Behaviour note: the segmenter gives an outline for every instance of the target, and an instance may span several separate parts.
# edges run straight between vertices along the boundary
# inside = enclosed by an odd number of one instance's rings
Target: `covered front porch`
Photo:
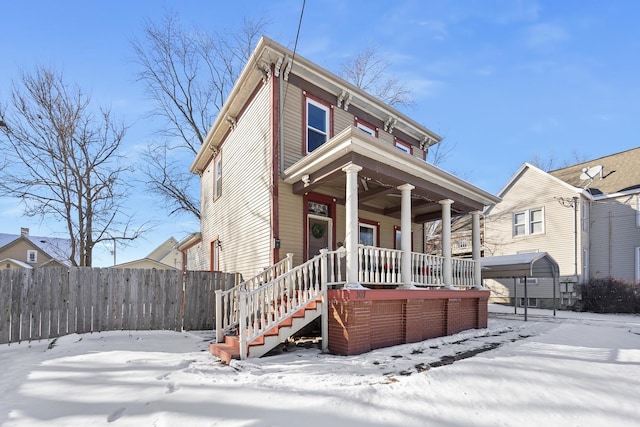
[[[344,288],[375,287],[440,287],[450,289],[457,287],[480,288],[481,282],[479,261],[481,252],[480,214],[484,207],[498,203],[498,198],[390,144],[351,126],[347,128],[285,170],[283,174],[284,181],[291,185],[293,193],[310,199],[312,195],[320,195],[344,207],[344,230],[344,244],[335,246],[328,238],[315,247],[308,242],[314,241],[313,222],[324,219],[318,215],[330,216],[329,209],[312,209],[319,204],[310,202],[305,208],[307,229],[304,235],[306,252],[304,259],[311,259],[322,248],[344,250],[341,267],[335,271],[343,274],[340,280],[330,280],[337,285],[343,282]],[[394,247],[364,241],[362,237],[363,225],[359,219],[366,215],[393,219],[400,222]],[[461,215],[472,215],[472,259],[453,258],[451,254],[451,217]],[[413,250],[412,226],[440,218],[442,222],[442,257],[434,257],[424,253],[424,242],[421,238],[422,246]]]

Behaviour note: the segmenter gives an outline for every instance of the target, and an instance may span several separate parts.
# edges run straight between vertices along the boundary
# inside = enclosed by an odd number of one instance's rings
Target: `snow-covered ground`
[[[83,426],[112,424],[119,426],[302,426],[306,427],[363,426],[545,426],[640,426],[640,316],[560,312],[555,319],[546,310],[530,310],[528,323],[513,314],[513,308],[490,305],[489,327],[413,344],[398,346],[350,357],[321,354],[317,348],[296,348],[276,356],[222,365],[206,351],[213,333],[137,332],[113,332],[66,336],[53,341],[0,345],[0,426]]]

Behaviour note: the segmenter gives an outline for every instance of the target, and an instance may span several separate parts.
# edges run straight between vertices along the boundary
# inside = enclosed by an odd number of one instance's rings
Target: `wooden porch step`
[[[209,349],[210,353],[215,356],[219,358],[224,364],[229,364],[232,359],[240,359],[240,353],[239,346],[234,346],[229,344],[223,343],[211,343]]]
[[[211,343],[209,349],[211,354],[221,359],[223,363],[229,364],[232,359],[240,360],[240,352],[239,337],[236,335],[227,335],[223,343]],[[271,328],[261,336],[249,343],[249,347],[257,347],[265,344],[265,337],[278,336],[281,328],[292,327],[294,318],[304,318],[307,311],[318,309],[317,302],[321,302],[320,298],[316,301],[312,302],[305,307],[297,311],[290,317],[284,320]]]

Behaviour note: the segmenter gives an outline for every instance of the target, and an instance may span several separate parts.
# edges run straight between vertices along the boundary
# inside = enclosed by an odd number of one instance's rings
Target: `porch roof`
[[[401,213],[401,200],[398,186],[408,183],[416,187],[412,192],[412,221],[419,223],[441,217],[441,208],[439,201],[446,199],[453,199],[452,211],[454,215],[478,211],[499,202],[500,198],[478,188],[467,182],[398,149],[394,146],[351,126],[338,134],[311,153],[305,156],[284,171],[284,181],[293,185],[293,193],[304,194],[312,191],[332,197],[341,202],[345,200],[345,174],[341,169],[350,164],[355,164],[364,168],[359,173],[359,209],[399,218]]]
[[[556,261],[546,252],[531,252],[516,254],[485,257],[481,258],[481,275],[483,279],[490,278],[494,279],[499,278],[528,277],[545,278],[559,278],[559,267]]]

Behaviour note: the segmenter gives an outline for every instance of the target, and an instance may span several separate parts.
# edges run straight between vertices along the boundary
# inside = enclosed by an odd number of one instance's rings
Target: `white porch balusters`
[[[472,219],[472,258],[474,262],[474,280],[473,289],[483,289],[482,283],[481,272],[481,264],[480,260],[481,256],[480,215],[481,211],[471,211]]]
[[[443,279],[445,288],[453,289],[452,263],[451,250],[451,205],[453,201],[449,199],[444,199],[439,202],[442,207],[442,255],[444,259],[443,262]]]
[[[345,237],[346,261],[346,283],[345,288],[362,288],[358,281],[358,239],[359,235],[358,218],[358,173],[363,168],[354,164],[350,164],[342,169],[346,174],[346,195],[345,208],[346,212]]]
[[[411,192],[415,187],[412,185],[407,183],[397,187],[401,192],[401,248],[402,252],[401,261],[401,278],[402,284],[399,288],[406,289],[414,287],[411,282],[411,240],[412,236],[411,231]]]

